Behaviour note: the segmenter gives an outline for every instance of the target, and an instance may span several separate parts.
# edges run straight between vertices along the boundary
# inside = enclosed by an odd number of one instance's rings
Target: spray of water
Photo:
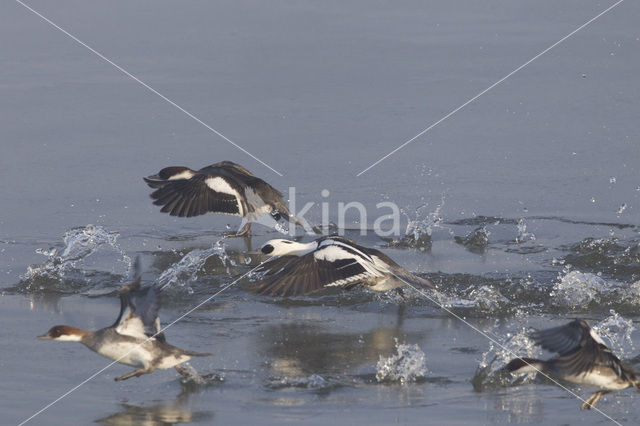
[[[630,357],[635,351],[635,347],[631,338],[631,335],[634,330],[633,321],[625,318],[613,310],[609,310],[611,315],[591,327],[605,341],[612,352],[622,359]]]
[[[518,328],[503,335],[496,335],[492,332],[497,340],[502,344],[502,347],[490,342],[489,346],[489,350],[483,353],[482,358],[474,375],[472,382],[475,390],[479,392],[506,386],[510,386],[527,382],[532,381],[534,374],[518,377],[516,378],[502,368],[515,356],[522,357],[537,357],[540,351],[529,337],[530,330],[523,326]]]
[[[425,378],[428,373],[426,365],[426,356],[419,346],[415,344],[411,345],[407,344],[400,344],[396,338],[395,345],[396,353],[386,358],[381,356],[376,367],[376,379],[380,382],[399,382],[402,384],[419,381]]]
[[[130,258],[119,246],[117,242],[119,234],[115,232],[111,232],[101,226],[88,225],[67,231],[63,237],[64,246],[61,248],[37,249],[36,252],[46,257],[46,261],[40,265],[30,265],[22,278],[22,284],[26,290],[37,290],[47,287],[64,289],[63,281],[67,280],[81,285],[86,284],[89,279],[89,275],[95,274],[95,270],[113,274],[127,275],[131,268],[132,262]],[[122,269],[118,271],[118,264],[122,265]],[[101,256],[93,256],[99,252]]]
[[[158,279],[158,284],[163,290],[169,287],[178,286],[185,288],[191,293],[193,291],[189,285],[196,281],[198,272],[203,268],[207,260],[212,256],[217,256],[225,267],[227,267],[227,274],[229,266],[236,266],[236,262],[231,259],[227,253],[223,240],[218,240],[210,249],[200,249],[192,250],[176,263],[167,268]]]

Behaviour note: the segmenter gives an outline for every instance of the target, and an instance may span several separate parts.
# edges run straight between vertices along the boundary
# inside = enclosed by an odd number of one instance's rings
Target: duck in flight
[[[194,357],[209,356],[213,354],[187,351],[171,345],[167,343],[164,334],[160,332],[161,328],[160,321],[158,317],[159,303],[158,298],[159,288],[152,286],[141,289],[139,272],[137,279],[131,284],[121,287],[119,294],[121,305],[120,314],[113,325],[96,331],[88,331],[65,325],[58,325],[53,327],[45,334],[37,338],[41,340],[73,341],[82,343],[93,351],[107,358],[137,369],[114,379],[119,381],[151,373],[157,369],[168,369],[174,367],[180,372],[179,364],[184,363]]]
[[[347,238],[336,236],[325,236],[308,243],[303,243],[282,239],[274,239],[267,242],[261,249],[263,254],[280,257],[268,261],[257,271],[262,273],[262,279],[249,284],[249,289],[257,294],[272,296],[296,296],[308,294],[325,288],[338,287],[349,289],[358,285],[363,285],[372,290],[385,291],[407,285],[431,289],[436,288],[430,281],[410,273],[380,251],[362,246]]]
[[[275,229],[281,219],[293,222],[307,229],[308,225],[290,213],[281,193],[263,180],[255,176],[248,169],[229,161],[224,161],[196,170],[181,166],[164,167],[158,174],[143,178],[150,188],[156,189],[151,194],[155,205],[162,206],[161,212],[168,213],[173,216],[188,217],[202,215],[210,212],[223,214],[242,216],[242,222],[237,233],[229,235],[235,237],[245,236],[250,232],[252,221],[261,221]]]
[[[546,361],[530,358],[517,358],[509,362],[505,369],[513,374],[522,374],[540,371],[570,382],[600,389],[587,398],[582,405],[581,409],[591,409],[603,395],[612,391],[632,387],[640,392],[640,377],[636,371],[616,357],[597,334],[590,327],[584,320],[577,319],[568,324],[545,330],[535,332],[531,334],[532,339],[543,348],[558,355]]]

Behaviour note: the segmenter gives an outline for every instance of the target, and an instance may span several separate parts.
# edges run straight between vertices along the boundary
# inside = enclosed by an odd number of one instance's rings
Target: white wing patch
[[[192,170],[186,170],[169,177],[168,180],[170,180],[191,179],[195,174]]]
[[[314,253],[315,260],[322,260],[330,262],[334,262],[338,260],[349,259],[355,260],[358,264],[364,268],[366,272],[327,284],[325,286],[341,286],[355,281],[382,277],[388,273],[387,268],[380,268],[387,264],[377,265],[370,261],[370,257],[356,249],[353,246],[333,241],[332,243],[324,244]],[[341,247],[346,247],[357,252],[357,256],[345,250]],[[360,253],[363,257],[358,256]]]
[[[225,179],[216,176],[205,179],[205,184],[211,189],[216,192],[222,193],[230,195],[235,196],[238,207],[239,212],[238,214],[243,217],[245,214],[242,203],[240,201],[240,195]]]
[[[140,317],[135,316],[131,317],[131,316],[121,322],[116,328],[116,332],[122,335],[127,335],[136,338],[146,339],[149,336],[146,336],[143,323]]]
[[[346,247],[355,252],[364,259],[373,262],[373,258],[360,250],[356,246],[344,243],[343,242],[331,239],[327,239],[321,242],[319,248],[322,247],[331,246]],[[353,255],[350,256],[353,257]]]
[[[314,258],[318,260],[323,260],[333,262],[337,260],[346,259],[355,259],[354,255],[344,250],[336,245],[325,245],[320,248],[314,253]]]
[[[223,193],[231,195],[238,197],[238,192],[232,188],[226,180],[220,177],[210,177],[206,179],[205,178],[205,182],[208,187],[217,192]]]

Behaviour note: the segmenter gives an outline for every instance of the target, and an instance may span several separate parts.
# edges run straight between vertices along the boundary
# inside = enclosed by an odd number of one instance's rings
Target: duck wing
[[[173,216],[188,217],[202,215],[209,212],[244,216],[247,210],[246,206],[241,195],[243,191],[242,187],[222,169],[214,165],[202,169],[198,171],[194,171],[186,167],[169,167],[162,169],[158,174],[142,178],[150,187],[156,189],[151,195],[154,200],[154,205],[162,206],[161,212],[168,213]]]
[[[300,256],[283,256],[269,263],[268,267],[262,279],[252,284],[251,291],[261,295],[289,297],[308,294],[326,287],[340,286],[344,287],[358,284],[370,278],[383,276],[385,272],[376,268],[373,262],[356,252],[335,244],[327,244],[310,253]]]
[[[590,327],[582,320],[575,320],[570,323],[565,325],[531,333],[530,337],[540,346],[548,351],[557,353],[560,355],[565,355],[572,352],[577,349],[583,344],[588,343],[589,339],[593,340],[590,333]]]
[[[260,213],[270,213],[274,214],[276,220],[279,220],[279,215],[283,215],[288,218],[290,213],[281,193],[265,181],[253,175],[250,171],[239,165],[229,161],[224,161],[208,167],[206,170],[215,170],[221,177],[234,182],[237,187],[241,189],[248,202],[244,207],[246,212],[254,212],[257,208]],[[260,210],[262,204],[269,205],[271,209]]]
[[[566,325],[532,333],[531,336],[536,343],[545,349],[560,354],[549,361],[555,371],[568,375],[578,375],[591,371],[594,367],[599,366],[612,368],[618,375],[622,376],[623,365],[617,356],[615,356],[602,340],[590,327],[584,320],[577,319]]]
[[[372,248],[361,247],[362,250],[371,257],[376,264],[385,265],[393,276],[399,280],[404,282],[407,284],[420,288],[434,289],[437,287],[429,280],[416,275],[408,271],[399,265],[391,258],[380,251]]]
[[[159,288],[152,286],[141,288],[139,277],[133,283],[122,287],[119,292],[121,307],[119,315],[115,322],[112,326],[117,333],[141,339],[145,339],[155,335],[156,340],[161,341],[165,341],[164,335],[160,333],[161,325],[158,315],[159,307]]]

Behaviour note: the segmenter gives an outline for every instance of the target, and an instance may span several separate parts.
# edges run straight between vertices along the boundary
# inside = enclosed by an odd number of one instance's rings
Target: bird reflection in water
[[[381,356],[387,357],[395,351],[396,339],[400,341],[422,341],[425,333],[407,333],[400,329],[399,324],[395,327],[379,327],[363,333],[332,333],[319,326],[301,323],[292,323],[267,327],[260,335],[259,352],[269,359],[270,373],[273,376],[292,379],[317,375],[325,376],[346,375],[364,365],[375,366]]]
[[[194,392],[191,388],[185,387],[175,400],[163,401],[150,405],[137,405],[126,403],[122,403],[118,412],[97,420],[96,423],[104,425],[123,426],[137,425],[144,426],[165,426],[197,422],[210,422],[213,418],[215,414],[211,411],[193,411],[189,399]]]
[[[543,412],[543,402],[539,395],[534,391],[518,392],[509,392],[509,390],[505,393],[497,393],[487,398],[493,399],[493,410],[487,405],[485,412],[490,413],[488,420],[491,423],[542,423],[544,419]]]
[[[57,314],[61,314],[59,303],[62,297],[60,293],[45,292],[43,293],[29,293],[29,309],[33,311],[40,311],[52,313]]]

